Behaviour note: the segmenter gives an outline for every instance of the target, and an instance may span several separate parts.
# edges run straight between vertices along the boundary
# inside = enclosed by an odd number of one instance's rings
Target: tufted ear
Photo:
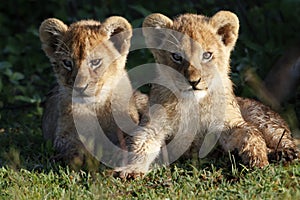
[[[149,15],[145,18],[143,23],[143,27],[153,27],[158,29],[161,28],[171,28],[173,25],[173,21],[164,15],[159,13],[155,13],[150,15]]]
[[[173,21],[169,18],[162,14],[159,13],[155,13],[148,16],[144,19],[143,26],[143,36],[144,34],[146,40],[146,44],[151,48],[151,47],[155,48],[162,44],[163,39],[165,38],[167,34],[170,34],[170,31],[167,31],[167,29],[172,29],[173,25]]]
[[[216,28],[216,33],[221,36],[223,44],[230,49],[230,52],[232,50],[235,44],[238,37],[239,23],[238,17],[233,13],[228,11],[220,11],[214,15],[211,19],[210,21],[212,25],[212,26]]]
[[[44,20],[40,26],[39,31],[39,36],[42,43],[42,48],[47,56],[50,58],[52,58],[59,40],[64,34],[67,31],[68,27],[67,25],[66,25],[61,21],[55,18],[51,18]]]
[[[108,36],[108,37],[113,43],[116,48],[121,54],[128,53],[130,45],[130,40],[132,36],[132,28],[128,21],[125,18],[117,16],[113,16],[106,19],[101,26],[101,33],[104,35]]]

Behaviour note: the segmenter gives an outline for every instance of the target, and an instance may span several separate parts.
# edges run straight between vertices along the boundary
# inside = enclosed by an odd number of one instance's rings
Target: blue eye
[[[173,53],[172,52],[171,57],[174,62],[181,64],[179,63],[182,63],[183,59],[181,54],[177,52]]]
[[[203,60],[210,60],[211,59],[213,54],[211,53],[213,52],[204,52],[202,55]]]
[[[102,59],[94,59],[90,61],[90,65],[93,70],[99,67],[100,67],[100,66],[102,63]]]
[[[71,60],[65,59],[61,62],[63,62],[63,67],[69,71],[71,71],[73,66],[73,64]]]

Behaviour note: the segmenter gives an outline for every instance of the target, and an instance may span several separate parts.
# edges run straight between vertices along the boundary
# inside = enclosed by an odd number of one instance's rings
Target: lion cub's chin
[[[207,90],[197,90],[189,89],[191,90],[187,90],[182,92],[182,96],[186,98],[194,98],[198,101],[202,100],[205,96],[206,97],[208,93]]]
[[[88,103],[95,103],[96,101],[96,100],[95,96],[74,96],[76,97],[72,97],[72,102],[75,103],[83,104]]]
[[[197,100],[200,100],[207,96],[207,92],[208,94],[207,90],[195,90],[193,91],[195,96]]]

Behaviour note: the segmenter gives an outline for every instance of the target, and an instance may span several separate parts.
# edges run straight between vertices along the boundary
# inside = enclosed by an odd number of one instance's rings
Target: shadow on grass
[[[58,171],[62,168],[68,168],[62,162],[54,162],[52,159],[55,154],[51,144],[49,142],[45,142],[42,135],[41,126],[41,114],[35,112],[35,109],[29,109],[15,112],[17,111],[10,110],[5,113],[5,120],[2,120],[0,126],[0,167],[6,166],[15,170],[25,169],[31,171],[43,172]],[[183,158],[168,166],[172,172],[175,166],[181,167],[189,172],[189,168],[193,166],[199,169],[206,169],[209,171],[218,170],[222,169],[223,176],[233,180],[233,177],[229,177],[232,172],[232,165],[227,153],[221,152],[221,149],[217,149],[206,158],[201,160],[197,159],[192,159],[188,160]],[[107,170],[108,168],[101,164],[96,171],[101,172],[105,171],[105,174],[109,175],[111,169]],[[90,171],[87,169],[82,169],[85,171]]]
[[[22,110],[10,110],[2,111],[1,115],[2,119],[0,123],[0,167],[6,166],[14,170],[25,169],[30,171],[47,172],[51,170],[58,171],[61,167],[68,168],[68,166],[62,161],[55,160],[55,152],[50,141],[45,141],[42,135],[41,124],[41,110],[37,111],[37,108],[27,108]],[[97,168],[90,169],[85,166],[76,170],[92,171],[102,171],[108,168],[102,165],[97,165]]]
[[[7,166],[13,169],[17,170],[21,168],[32,170],[47,165],[48,161],[47,157],[53,152],[50,147],[50,146],[45,143],[42,136],[41,127],[41,116],[36,110],[32,108],[26,108],[19,110],[2,110],[1,116],[2,118],[0,126],[0,167]]]
[[[34,109],[27,109],[20,111],[9,110],[4,114],[2,114],[2,119],[0,125],[0,167],[6,166],[12,169],[17,170],[23,169],[40,172],[59,171],[61,168],[68,169],[62,162],[54,162],[52,159],[55,154],[51,144],[44,141],[41,129],[41,114]],[[239,157],[236,153],[229,154],[225,152],[218,146],[214,151],[209,154],[205,159],[199,159],[196,154],[193,159],[187,159],[183,157],[174,163],[167,167],[172,174],[176,168],[184,169],[180,175],[189,175],[193,174],[194,169],[207,171],[204,173],[213,173],[216,182],[224,180],[233,183],[239,181],[239,179],[252,170],[239,163],[242,163]],[[101,164],[96,171],[108,175],[112,170]],[[207,178],[204,175],[200,174],[200,178],[204,180]],[[79,170],[90,171],[87,169],[81,169]],[[153,180],[158,178],[156,174]],[[152,178],[147,175],[147,179]]]

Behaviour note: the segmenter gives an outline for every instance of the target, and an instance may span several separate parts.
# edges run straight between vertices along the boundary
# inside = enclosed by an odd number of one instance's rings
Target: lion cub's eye
[[[202,56],[203,60],[208,61],[211,59],[213,54],[211,53],[213,52],[204,52]]]
[[[63,67],[69,71],[71,71],[73,66],[73,64],[71,60],[65,59],[61,62],[63,62]]]
[[[177,63],[181,64],[183,60],[182,55],[180,53],[176,52],[177,53],[172,53],[171,56],[172,60]]]
[[[102,59],[94,59],[90,61],[90,65],[93,70],[99,67],[100,67],[100,66],[102,63]]]

